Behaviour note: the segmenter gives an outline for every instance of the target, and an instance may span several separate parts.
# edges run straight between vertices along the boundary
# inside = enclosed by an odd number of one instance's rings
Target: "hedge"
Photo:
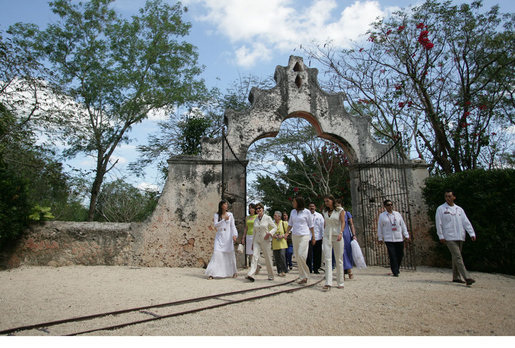
[[[467,216],[473,225],[476,235],[476,241],[472,243],[467,233],[462,253],[467,269],[472,271],[493,272],[515,275],[515,169],[501,169],[499,170],[474,170],[458,173],[444,177],[431,177],[426,180],[423,192],[430,218],[434,222],[437,207],[445,202],[444,193],[446,189],[452,190],[456,197],[455,203],[464,209]],[[438,243],[437,253],[447,265],[451,265],[451,257],[445,245]],[[435,226],[431,232],[435,239],[438,240]]]

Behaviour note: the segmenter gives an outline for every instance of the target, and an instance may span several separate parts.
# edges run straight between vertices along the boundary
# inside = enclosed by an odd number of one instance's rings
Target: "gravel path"
[[[363,270],[355,270],[355,279],[345,281],[345,290],[333,288],[328,292],[321,291],[323,283],[301,291],[210,310],[205,312],[161,320],[111,331],[98,332],[93,335],[196,336],[202,335],[245,336],[280,335],[295,336],[392,335],[396,336],[429,335],[467,336],[472,335],[515,335],[515,277],[496,274],[471,272],[477,282],[472,287],[450,282],[451,271],[446,269],[419,267],[416,272],[402,272],[399,278],[386,276],[390,270],[382,267],[370,267]],[[204,269],[168,268],[144,268],[101,266],[72,266],[68,267],[26,267],[0,272],[0,329],[82,315],[161,303],[224,292],[265,286],[297,278],[296,269],[285,278],[276,277],[272,282],[266,280],[266,273],[257,275],[255,284],[244,280],[245,270],[240,270],[238,279],[225,279],[205,280]],[[24,335],[49,335],[45,332],[33,330]],[[322,278],[324,274],[313,276],[310,283]],[[65,333],[50,329],[50,335],[59,335]],[[81,329],[80,324],[70,327],[71,332]],[[107,322],[116,320],[108,317]]]

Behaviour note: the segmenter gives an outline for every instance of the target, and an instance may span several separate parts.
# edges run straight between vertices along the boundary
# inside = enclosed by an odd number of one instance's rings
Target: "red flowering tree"
[[[418,157],[430,163],[432,172],[452,173],[480,167],[489,168],[502,165],[502,158],[513,152],[514,131],[506,131],[514,128],[513,105],[513,94],[515,58],[515,37],[513,31],[514,15],[501,15],[497,6],[485,12],[480,1],[469,4],[455,5],[451,2],[440,3],[428,0],[424,5],[393,13],[390,17],[376,20],[362,43],[355,43],[354,48],[341,50],[328,43],[307,50],[308,55],[322,66],[330,77],[325,87],[337,92],[344,91],[348,109],[355,115],[372,116],[375,137],[383,141],[393,141],[399,132],[402,136],[404,157]]]

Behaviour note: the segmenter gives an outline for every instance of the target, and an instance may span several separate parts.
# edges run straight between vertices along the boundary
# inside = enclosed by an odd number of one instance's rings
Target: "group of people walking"
[[[348,274],[349,280],[353,278],[352,269],[353,263],[351,241],[357,237],[351,213],[345,210],[332,195],[325,195],[322,213],[316,212],[316,205],[312,203],[306,208],[304,199],[299,196],[292,199],[292,208],[291,213],[275,211],[273,218],[266,214],[262,203],[250,204],[241,244],[246,245],[245,252],[251,266],[245,278],[253,283],[261,267],[258,262],[262,252],[264,258],[269,281],[274,279],[272,253],[276,264],[278,276],[283,277],[292,269],[292,254],[296,256],[300,284],[307,284],[311,272],[318,274],[324,260],[325,266],[325,284],[322,290],[329,291],[333,284],[333,269],[336,268],[336,286],[340,289],[344,288],[344,274]],[[475,240],[474,231],[463,210],[454,203],[455,197],[452,191],[446,191],[445,196],[446,202],[438,208],[436,215],[437,232],[441,242],[446,243],[452,255],[453,267],[453,281],[470,285],[475,282],[466,271],[461,254],[462,243],[465,238],[465,230]],[[228,201],[222,200],[214,217],[214,225],[217,230],[213,255],[206,269],[208,279],[215,277],[237,277],[237,272],[234,248],[238,235],[233,216],[228,210]],[[377,237],[380,244],[386,243],[392,275],[398,278],[404,253],[404,243],[410,241],[408,230],[401,214],[393,209],[393,202],[388,199],[383,202],[384,210],[378,217]]]
[[[324,205],[323,214],[317,213],[315,203],[310,203],[307,210],[303,197],[297,196],[292,201],[293,208],[288,216],[287,212],[274,211],[273,218],[265,214],[264,207],[261,203],[249,205],[249,214],[247,218],[241,244],[244,244],[250,267],[246,277],[250,282],[255,282],[255,275],[260,271],[259,258],[262,253],[264,258],[269,280],[274,280],[272,253],[277,269],[277,276],[284,277],[292,268],[292,254],[296,255],[297,264],[299,271],[299,284],[307,284],[310,273],[318,274],[322,264],[322,254],[325,266],[326,283],[323,290],[329,290],[332,285],[332,274],[333,264],[337,271],[337,288],[344,288],[344,264],[350,279],[352,279],[352,260],[350,244],[351,240],[356,238],[351,213],[345,211],[331,194],[324,198]],[[206,270],[207,278],[235,276],[236,272],[233,241],[235,242],[237,234],[234,225],[234,219],[231,213],[227,211],[227,201],[220,201],[218,212],[214,215],[214,222],[217,229],[214,254]],[[229,255],[233,256],[232,260],[228,261]]]

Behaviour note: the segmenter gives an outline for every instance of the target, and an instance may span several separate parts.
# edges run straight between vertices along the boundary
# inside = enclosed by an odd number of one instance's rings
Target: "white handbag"
[[[360,247],[358,243],[354,238],[351,242],[352,254],[354,263],[356,267],[356,268],[360,269],[362,268],[366,268],[366,264]]]
[[[238,244],[237,251],[237,253],[242,254],[244,253],[244,245],[242,244]]]

